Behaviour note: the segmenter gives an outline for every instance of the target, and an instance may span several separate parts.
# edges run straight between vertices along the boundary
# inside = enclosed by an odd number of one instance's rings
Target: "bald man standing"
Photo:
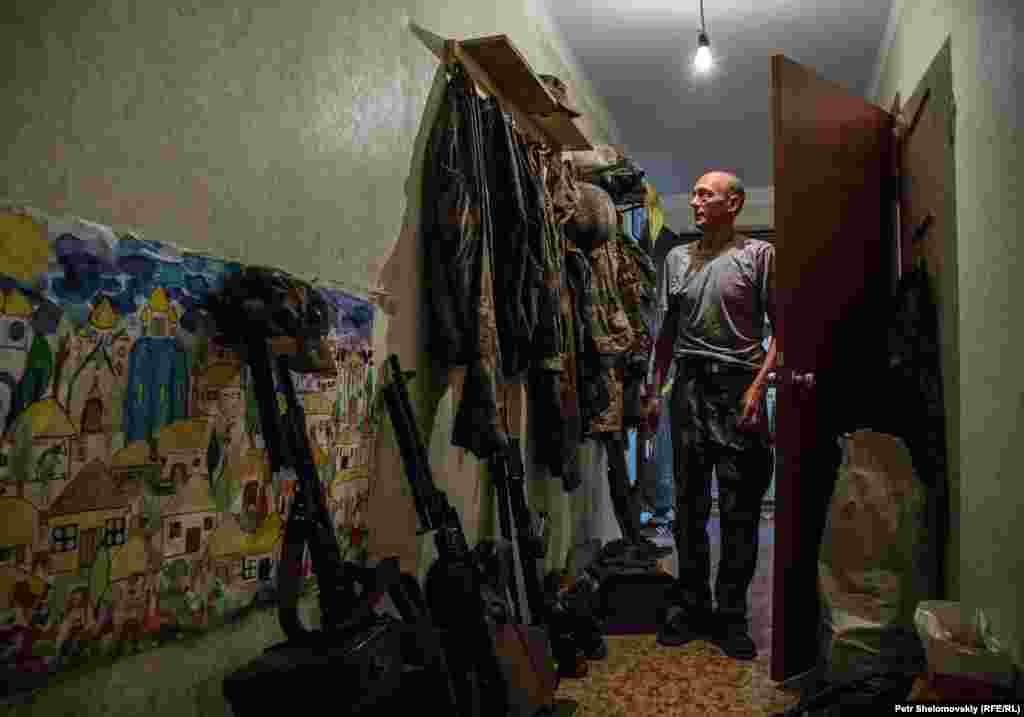
[[[733,658],[749,660],[757,655],[749,632],[747,595],[756,568],[761,503],[772,478],[772,455],[766,421],[767,377],[775,362],[774,338],[765,350],[766,320],[775,326],[774,251],[772,244],[737,234],[733,225],[746,199],[742,182],[732,173],[717,171],[702,176],[694,186],[690,203],[702,239],[673,249],[667,255],[660,299],[665,313],[655,348],[654,381],[660,392],[670,370],[674,373],[670,399],[675,491],[674,536],[678,553],[678,574],[672,600],[657,638],[661,645],[681,645],[696,639],[711,639]],[[712,606],[708,525],[711,507],[711,482],[713,470],[718,480],[721,553]]]

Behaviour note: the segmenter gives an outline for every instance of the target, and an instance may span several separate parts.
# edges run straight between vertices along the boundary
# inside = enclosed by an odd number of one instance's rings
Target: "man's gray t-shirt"
[[[673,353],[675,357],[697,356],[745,366],[754,369],[760,368],[765,358],[763,343],[767,330],[766,316],[774,317],[774,246],[766,241],[737,236],[734,242],[715,257],[700,259],[698,241],[676,247],[667,254],[664,270],[659,278],[659,312],[665,321],[663,328],[670,330],[669,321],[675,321],[675,338]]]

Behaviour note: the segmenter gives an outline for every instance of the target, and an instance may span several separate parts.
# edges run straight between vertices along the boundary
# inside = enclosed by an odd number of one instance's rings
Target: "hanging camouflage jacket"
[[[632,240],[624,235],[620,235],[621,244],[628,260],[626,264],[627,279],[619,284],[623,287],[625,304],[631,325],[634,329],[635,337],[633,353],[647,354],[651,350],[652,328],[646,316],[650,314],[655,304],[655,289],[657,282],[657,273],[651,258],[638,242]]]
[[[650,332],[643,318],[642,308],[643,302],[652,300],[656,277],[651,262],[634,242],[619,232],[614,238],[591,247],[588,253],[593,279],[592,331],[594,339],[594,348],[608,382],[610,406],[591,421],[590,430],[594,433],[617,432],[623,429],[625,383],[628,375],[632,380],[638,366],[640,377],[644,372],[652,343]]]
[[[466,366],[466,379],[454,422],[452,442],[484,460],[505,445],[506,437],[498,423],[496,382],[502,365],[498,340],[493,265],[494,236],[484,143],[484,104],[460,70],[455,69],[429,139],[426,155],[422,224],[425,298],[431,325],[429,351],[436,362],[444,367]]]
[[[653,348],[653,328],[648,318],[653,313],[657,280],[657,272],[649,255],[638,242],[623,237],[623,249],[628,258],[626,265],[626,278],[623,282],[624,301],[634,334],[634,343],[624,360],[623,421],[626,428],[637,426],[642,422],[642,388],[646,381],[647,368]]]

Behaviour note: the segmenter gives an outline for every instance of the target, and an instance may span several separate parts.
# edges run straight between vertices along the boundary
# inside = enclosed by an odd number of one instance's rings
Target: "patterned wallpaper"
[[[282,530],[295,482],[274,479],[265,458],[252,382],[238,356],[202,329],[195,309],[239,265],[152,241],[80,219],[55,219],[27,206],[0,207],[0,668],[10,686],[88,661],[115,658],[230,621],[248,606],[272,598]],[[367,540],[364,516],[376,426],[371,341],[373,306],[334,289],[319,289],[338,310],[328,341],[338,369],[336,377],[295,376],[317,465],[346,559],[364,559]]]

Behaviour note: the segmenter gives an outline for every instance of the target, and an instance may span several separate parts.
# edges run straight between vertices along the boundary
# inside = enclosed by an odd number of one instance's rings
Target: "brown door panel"
[[[774,55],[771,67],[771,91],[778,313],[777,337],[787,370],[815,375],[815,388],[807,392],[790,385],[780,386],[776,406],[777,452],[775,576],[773,598],[772,679],[782,680],[811,669],[817,660],[819,614],[817,576],[818,547],[838,462],[837,436],[867,421],[876,399],[871,386],[885,362],[885,327],[893,258],[891,208],[888,179],[891,175],[893,124],[891,115],[783,56]]]

